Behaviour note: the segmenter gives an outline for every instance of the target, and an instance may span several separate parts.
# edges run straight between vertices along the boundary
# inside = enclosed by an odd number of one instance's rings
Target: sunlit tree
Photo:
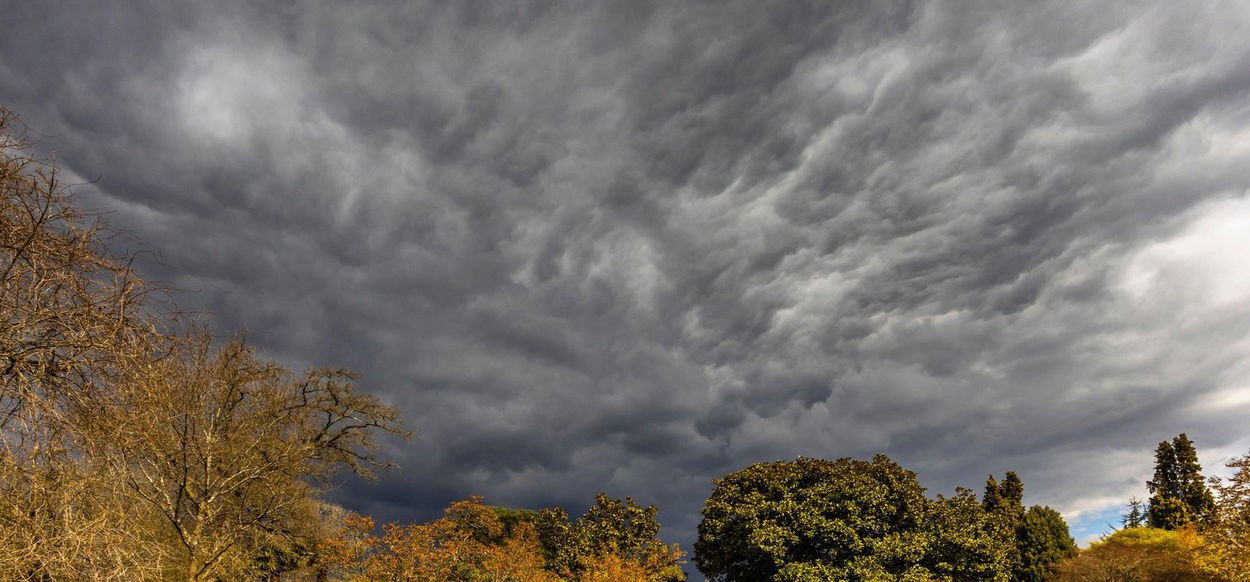
[[[646,582],[672,582],[686,579],[679,563],[683,554],[677,546],[665,544],[659,537],[661,526],[656,517],[658,509],[654,506],[641,507],[630,498],[616,499],[600,492],[586,513],[570,524],[562,509],[547,510],[541,514],[538,524],[553,570],[567,578],[581,580],[603,579],[605,571],[630,571],[642,576]]]
[[[914,474],[880,454],[871,461],[809,459],[756,464],[716,480],[712,494],[704,504],[695,547],[695,563],[709,579],[721,582],[835,580],[936,580],[943,579],[1007,581],[1011,567],[1007,557],[1013,543],[990,513],[985,511],[968,490],[951,498],[927,499]]]
[[[167,320],[151,308],[161,292],[135,274],[130,256],[116,245],[119,235],[105,228],[98,215],[79,208],[55,163],[33,156],[14,115],[0,106],[0,482],[0,579],[134,580],[154,575],[164,567],[163,547],[147,530],[123,527],[134,508],[113,493],[114,479],[94,469],[82,453],[94,437],[81,429],[85,423],[97,421],[104,404],[120,401],[121,370],[165,352]]]
[[[1056,573],[1052,579],[1058,582],[1217,582],[1221,579],[1206,574],[1197,559],[1197,549],[1204,543],[1193,528],[1188,526],[1176,530],[1142,527],[1121,530],[1094,544],[1075,557],[1056,564]]]
[[[1181,433],[1170,442],[1164,441],[1157,445],[1154,477],[1146,483],[1151,494],[1146,520],[1152,528],[1175,529],[1191,523],[1203,523],[1211,514],[1214,502],[1203,478],[1195,447],[1185,433]]]
[[[1207,542],[1200,553],[1205,567],[1231,582],[1250,582],[1250,453],[1229,462],[1227,466],[1235,471],[1228,479],[1211,478],[1211,487],[1214,491],[1214,512],[1209,524],[1203,530]]]
[[[341,468],[367,476],[381,463],[374,455],[373,438],[378,431],[399,431],[396,412],[373,397],[356,389],[353,376],[341,370],[315,369],[298,376],[273,362],[260,358],[239,340],[216,349],[205,334],[193,334],[180,342],[176,352],[135,372],[126,403],[100,418],[107,426],[90,427],[101,441],[88,452],[124,483],[123,493],[148,510],[168,529],[176,562],[186,580],[207,580],[237,577],[260,549],[289,547],[300,539],[300,528],[315,519],[319,485]]]
[[[559,582],[559,578],[546,568],[537,533],[530,522],[516,523],[509,535],[505,535],[505,527],[491,507],[484,506],[480,497],[451,504],[442,518],[428,523],[407,525],[389,524],[383,527],[382,535],[374,536],[374,520],[360,516],[349,516],[336,536],[324,543],[322,561],[335,573],[348,581],[375,582]]]

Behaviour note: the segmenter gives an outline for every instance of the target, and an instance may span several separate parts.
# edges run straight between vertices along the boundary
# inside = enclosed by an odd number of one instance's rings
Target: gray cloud
[[[453,498],[479,493],[501,503],[580,505],[599,489],[662,504],[662,517],[687,544],[711,478],[761,459],[887,453],[915,468],[935,490],[979,483],[989,471],[1020,470],[1033,498],[1078,516],[1140,490],[1152,444],[1185,429],[1218,456],[1248,444],[1237,415],[1246,412],[1250,253],[1246,166],[1250,158],[1250,52],[1242,41],[1250,13],[1236,1],[1192,7],[1158,3],[1032,3],[1009,10],[991,3],[934,0],[922,3],[491,3],[338,5],[320,2],[169,7],[166,3],[62,4],[54,8],[7,1],[0,43],[0,99],[21,113],[67,170],[88,181],[79,194],[161,253],[147,268],[151,276],[181,289],[183,307],[214,313],[222,331],[242,329],[269,353],[293,364],[347,365],[403,410],[419,437],[390,451],[404,467],[373,488],[350,482],[335,494],[343,503],[396,518],[427,518]]]

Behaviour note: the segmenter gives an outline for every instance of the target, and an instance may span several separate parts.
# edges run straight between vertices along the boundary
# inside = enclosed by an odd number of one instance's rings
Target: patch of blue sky
[[[1084,548],[1093,542],[1121,527],[1121,516],[1126,510],[1121,506],[1117,505],[1094,511],[1085,512],[1076,518],[1070,521],[1069,526],[1070,533],[1080,547]]]

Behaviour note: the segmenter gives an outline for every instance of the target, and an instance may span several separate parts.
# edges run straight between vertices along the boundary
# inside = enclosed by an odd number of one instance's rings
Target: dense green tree
[[[1003,559],[1008,546],[970,492],[964,491],[949,499],[928,500],[914,474],[880,454],[870,462],[845,458],[834,461],[800,458],[796,460],[757,464],[715,480],[715,489],[703,507],[695,549],[695,563],[709,579],[724,582],[826,580],[931,580],[944,579],[1006,581],[1009,566]]]
[[[522,524],[532,524],[536,522],[540,514],[534,510],[503,507],[486,505],[482,508],[489,511],[462,511],[449,513],[448,516],[455,520],[457,527],[472,534],[476,541],[489,544],[502,544],[507,539],[512,538],[515,530]]]
[[[1013,538],[994,515],[983,510],[972,491],[960,488],[952,498],[940,496],[930,503],[923,529],[927,533],[928,544],[922,564],[928,578],[940,580],[1004,580],[1012,565],[1015,553]]]
[[[1173,441],[1173,448],[1175,452],[1177,485],[1178,489],[1176,497],[1184,503],[1192,519],[1199,524],[1208,522],[1214,508],[1214,499],[1201,472],[1202,470],[1195,447],[1185,433],[1180,433]]]
[[[557,562],[562,551],[567,545],[572,527],[569,515],[562,507],[555,507],[540,510],[534,522],[534,526],[537,533],[541,550],[547,563],[553,564]]]
[[[1019,514],[1023,514],[1024,508],[1022,502],[1023,498],[1024,486],[1021,479],[1015,471],[1007,471],[1002,482],[999,487],[1005,509],[1013,513]]]
[[[1000,486],[995,478],[992,474],[987,477],[982,503],[984,510],[991,513],[997,513],[1003,506],[1003,501]]]
[[[1189,524],[1193,521],[1187,507],[1181,500],[1174,497],[1152,498],[1148,511],[1148,527],[1174,530]]]
[[[1001,483],[997,482],[992,474],[987,480],[982,506],[986,512],[998,516],[1012,529],[1018,526],[1025,512],[1022,501],[1023,497],[1024,486],[1018,474],[1013,471],[1008,471]]]
[[[1033,505],[1024,515],[1021,524],[1017,530],[1017,535],[1020,563],[1015,572],[1014,578],[1021,581],[1040,582],[1052,575],[1056,564],[1077,554],[1077,547],[1069,532],[1068,526],[1058,511],[1046,506]]]
[[[982,506],[996,523],[1002,536],[1012,542],[1007,557],[1013,580],[1027,582],[1042,581],[1055,563],[1070,556],[1076,549],[1066,523],[1056,511],[1048,507],[1034,505],[1026,511],[1023,502],[1024,484],[1016,472],[1008,471],[1001,482],[996,481],[993,475],[988,477]]]
[[[640,566],[645,571],[648,580],[661,581],[675,581],[686,580],[678,561],[682,554],[678,548],[664,543],[659,537],[661,526],[656,518],[658,509],[653,505],[641,507],[631,498],[616,499],[599,492],[590,508],[580,518],[570,522],[564,510],[559,508],[544,510],[537,515],[534,521],[541,548],[552,569],[561,575],[578,577],[609,556]]]
[[[1025,512],[1022,502],[1024,485],[1016,472],[1008,471],[1001,482],[997,481],[993,475],[988,476],[982,506],[995,522],[1002,538],[1011,541],[1007,557],[1007,561],[1013,573],[1020,569],[1021,563],[1018,534]]]
[[[1147,482],[1147,486],[1152,495],[1150,500],[1152,504],[1159,498],[1173,496],[1178,489],[1176,473],[1176,457],[1174,447],[1170,441],[1162,441],[1157,446],[1155,453],[1155,464],[1153,478]]]
[[[1156,462],[1153,480],[1146,482],[1151,494],[1146,520],[1152,528],[1175,529],[1194,522],[1205,522],[1210,516],[1214,506],[1214,501],[1202,475],[1195,448],[1185,433],[1181,433],[1170,442],[1166,441],[1160,442],[1155,453]]]

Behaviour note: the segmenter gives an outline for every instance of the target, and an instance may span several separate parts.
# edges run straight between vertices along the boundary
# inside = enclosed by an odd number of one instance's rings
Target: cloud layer
[[[673,535],[688,543],[712,478],[761,459],[887,453],[915,470],[937,492],[1013,468],[1025,477],[1027,500],[1090,516],[1142,490],[1154,443],[1187,430],[1210,466],[1250,444],[1244,421],[1250,402],[1250,60],[1250,9],[1243,3],[1032,2],[1010,10],[985,2],[742,2],[722,3],[599,2],[291,3],[5,3],[0,38],[0,101],[17,110],[83,185],[79,194],[160,253],[148,273],[185,293],[183,307],[214,313],[223,331],[246,329],[251,340],[287,363],[349,366],[403,411],[419,437],[390,451],[403,468],[372,488],[350,482],[335,495],[350,506],[396,519],[427,518],[450,500],[477,493],[503,504],[584,506],[599,489],[659,504]]]

